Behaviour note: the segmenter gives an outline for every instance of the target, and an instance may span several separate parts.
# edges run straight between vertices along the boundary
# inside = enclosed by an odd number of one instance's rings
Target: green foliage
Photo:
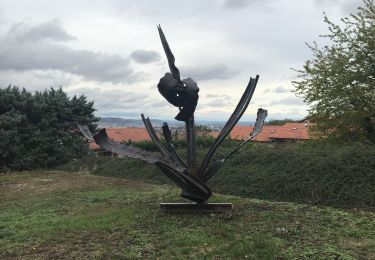
[[[157,152],[159,151],[158,147],[151,141],[145,140],[144,141],[140,141],[136,142],[128,141],[127,143],[143,149],[147,151],[152,151]],[[213,142],[214,142],[215,138],[209,135],[204,135],[200,136],[196,136],[196,146],[199,148],[206,148],[210,147]],[[177,148],[185,148],[186,146],[186,139],[176,139],[174,140],[173,141],[173,145]],[[165,141],[162,137],[161,142],[165,145]]]
[[[375,142],[375,26],[375,6],[373,0],[363,0],[364,7],[358,9],[357,13],[342,19],[342,26],[335,24],[325,17],[330,33],[324,36],[330,40],[330,45],[319,48],[316,43],[307,46],[313,51],[313,59],[306,62],[302,70],[298,70],[300,80],[293,82],[297,94],[303,97],[310,106],[310,117],[316,124],[315,130],[323,136],[345,139],[358,139],[365,138]]]
[[[284,125],[286,123],[292,123],[299,122],[298,120],[288,119],[276,120],[278,119],[272,119],[270,120],[265,122],[264,124],[267,125]]]
[[[246,146],[235,155],[225,162],[223,167],[208,183],[214,192],[264,199],[269,199],[283,201],[292,201],[336,206],[341,207],[375,207],[375,145],[359,143],[335,143],[319,141],[313,141],[304,143],[286,144],[263,144],[253,143]],[[87,169],[94,174],[110,176],[119,176],[129,179],[172,184],[158,168],[141,161],[127,158],[112,159],[108,158],[94,158],[88,157],[84,160],[76,161],[60,167],[58,169],[77,171],[81,169]],[[213,160],[220,159],[235,147],[233,143],[224,143]],[[180,154],[184,152],[183,148],[178,150]],[[204,152],[197,154],[202,157]]]
[[[62,89],[52,89],[41,92],[30,93],[24,89],[10,86],[4,89],[0,89],[0,170],[11,169],[17,169],[21,170],[39,167],[49,167],[78,157],[87,152],[87,146],[84,140],[76,131],[76,126],[78,122],[90,125],[91,129],[95,127],[93,123],[97,121],[93,114],[94,111],[92,102],[87,102],[84,96],[69,98]]]
[[[375,207],[375,201],[375,149],[375,145],[359,143],[344,143],[340,144],[318,141],[281,145],[277,144],[273,145],[256,144],[251,147],[247,146],[236,156],[230,159],[210,183],[214,191],[249,197],[286,201],[290,201],[329,205],[340,207]]]

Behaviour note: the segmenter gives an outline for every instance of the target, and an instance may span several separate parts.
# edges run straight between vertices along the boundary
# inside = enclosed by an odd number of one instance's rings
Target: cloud
[[[68,34],[62,27],[61,22],[59,19],[56,18],[52,20],[35,26],[31,26],[26,20],[15,24],[10,27],[8,35],[22,41],[36,41],[50,39],[56,41],[65,41],[76,40],[76,38]]]
[[[302,98],[296,97],[288,97],[288,98],[277,100],[272,101],[270,104],[271,106],[274,105],[282,105],[293,106],[306,105]]]
[[[206,104],[208,106],[220,107],[224,107],[228,105],[228,102],[226,100],[222,99],[215,99],[211,101]]]
[[[144,64],[151,63],[157,61],[159,61],[161,58],[158,52],[154,51],[140,50],[142,49],[134,51],[130,54],[130,58],[136,62],[139,63]]]
[[[204,97],[209,98],[218,98],[229,99],[232,98],[228,95],[211,94],[208,94]]]
[[[125,91],[119,90],[103,90],[99,88],[80,88],[76,89],[72,89],[68,91],[70,95],[84,95],[88,97],[88,100],[93,100],[95,108],[99,111],[103,111],[117,109],[127,110],[128,109],[138,108],[141,101],[142,105],[148,99],[148,95],[144,94]]]
[[[229,97],[225,95],[217,95],[216,97],[212,97],[216,95],[212,95],[206,103],[199,103],[198,106],[198,110],[203,109],[201,108],[210,109],[214,109],[226,107],[233,105]],[[208,95],[210,95],[209,93]]]
[[[191,66],[181,67],[180,71],[184,73],[184,75],[185,75],[192,78],[196,81],[202,81],[216,79],[228,79],[233,77],[237,75],[239,72],[229,68],[229,67],[223,64],[217,64],[217,65],[195,66]]]
[[[104,90],[99,88],[87,87],[83,87],[85,88],[69,89],[67,91],[70,96],[77,95],[82,95],[86,96],[88,101],[94,101],[94,106],[97,116],[113,116],[135,118],[140,119],[140,115],[143,113],[151,118],[160,118],[168,115],[172,118],[178,113],[178,109],[171,105],[167,101],[161,100],[155,100],[152,95],[142,93],[138,93],[130,91],[126,91],[115,89]]]
[[[223,4],[224,9],[225,8],[232,9],[240,9],[245,8],[250,5],[263,5],[270,1],[254,0],[225,0]]]
[[[277,112],[270,109],[268,112],[269,115],[266,121],[273,120],[281,120],[285,119],[300,120],[304,119],[306,116],[305,114],[301,114],[300,111],[293,109],[282,112]]]
[[[263,92],[264,94],[267,93],[271,92],[271,89],[269,88],[265,89]]]
[[[250,1],[246,0],[226,0],[223,5],[225,7],[233,9],[237,9],[245,7],[249,5],[250,3]]]
[[[363,6],[363,2],[360,0],[315,0],[315,3],[318,5],[325,7],[331,6],[335,6],[336,8],[340,9],[342,13],[346,15],[352,13],[356,13],[358,7]]]
[[[16,86],[27,89],[32,91],[37,90],[42,91],[51,87],[57,88],[60,87],[65,87],[71,84],[76,80],[74,76],[70,74],[54,70],[34,70],[32,71],[0,71],[0,88],[5,87],[9,85]]]
[[[30,26],[24,22],[13,25],[6,34],[0,35],[0,70],[4,71],[9,70],[21,71],[40,70],[56,70],[81,76],[88,80],[92,80],[100,82],[125,83],[131,83],[145,79],[145,75],[141,73],[135,73],[131,67],[129,60],[117,55],[113,55],[85,50],[79,50],[56,43],[60,41],[72,40],[72,38],[61,26],[57,19],[52,21],[34,26]]]
[[[292,91],[289,89],[285,88],[281,86],[278,87],[273,90],[273,92],[278,93],[289,93]]]

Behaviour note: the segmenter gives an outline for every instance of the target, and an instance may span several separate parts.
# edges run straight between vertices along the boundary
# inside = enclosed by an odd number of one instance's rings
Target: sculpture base
[[[204,203],[200,204],[192,203],[160,203],[160,208],[166,212],[173,213],[187,213],[185,212],[194,213],[224,213],[231,212],[233,208],[233,204],[231,203]]]

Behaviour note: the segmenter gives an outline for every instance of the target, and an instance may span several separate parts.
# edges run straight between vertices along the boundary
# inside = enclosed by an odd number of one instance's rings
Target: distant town
[[[143,128],[144,125],[141,119],[127,119],[115,117],[102,117],[98,123],[98,128]],[[152,124],[156,128],[160,128],[164,122],[167,122],[170,128],[174,128],[174,129],[186,126],[182,122],[174,120],[167,120],[151,119]],[[196,121],[196,125],[202,125],[206,126],[209,130],[216,131],[220,131],[226,122],[224,121],[207,121],[201,120],[203,121]],[[242,121],[237,124],[242,125],[254,125],[255,121]]]

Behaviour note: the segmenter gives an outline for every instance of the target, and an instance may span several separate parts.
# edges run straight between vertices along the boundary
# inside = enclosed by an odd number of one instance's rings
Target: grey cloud
[[[62,72],[49,70],[45,71],[36,70],[30,71],[15,71],[0,71],[0,87],[4,87],[10,85],[12,85],[25,88],[32,91],[37,90],[43,90],[48,89],[51,87],[65,87],[69,85],[74,81],[74,77],[70,74],[64,73]]]
[[[245,7],[250,4],[250,1],[248,0],[226,0],[223,5],[224,7],[236,9]]]
[[[225,107],[231,104],[232,103],[227,100],[222,98],[216,98],[203,105],[203,107]]]
[[[76,38],[70,35],[62,28],[61,21],[57,19],[52,20],[35,26],[31,26],[25,21],[15,24],[11,26],[8,33],[8,37],[14,37],[19,40],[28,41],[37,41],[41,40],[50,39],[56,41],[63,41],[76,40]]]
[[[217,98],[217,99],[212,100],[205,105],[208,106],[219,107],[223,107],[227,106],[227,102],[225,102],[225,100]]]
[[[348,15],[346,14],[354,13],[356,12],[358,7],[363,6],[363,4],[362,0],[315,0],[315,2],[316,4],[324,7],[327,6],[335,6],[339,8],[343,14]]]
[[[177,113],[177,109],[164,100],[153,100],[148,94],[138,93],[120,90],[104,90],[97,88],[85,87],[87,88],[69,89],[68,91],[69,95],[85,95],[89,101],[94,101],[94,107],[98,116],[115,116],[135,118],[139,118],[142,113],[151,118],[158,118],[162,117],[166,114],[171,116],[171,119]]]
[[[276,113],[271,110],[268,110],[268,114],[271,115],[268,119],[267,117],[267,121],[272,120],[279,120],[288,119],[297,120],[301,120],[305,118],[305,115],[302,114],[297,111],[293,110],[288,111],[281,113]]]
[[[94,105],[97,110],[120,109],[129,109],[139,107],[139,102],[141,101],[144,103],[148,98],[147,94],[143,94],[118,90],[102,90],[99,88],[81,88],[77,89],[72,89],[68,92],[72,95],[84,95],[88,97],[88,100],[94,101]]]
[[[289,93],[292,91],[289,89],[285,88],[281,86],[278,87],[273,90],[273,92],[278,93]]]
[[[132,83],[136,81],[145,79],[145,76],[140,73],[135,73],[131,67],[129,60],[118,55],[114,55],[84,50],[79,50],[49,41],[20,41],[17,36],[32,38],[44,37],[58,39],[62,40],[64,38],[60,31],[64,30],[55,22],[51,22],[53,25],[39,25],[31,27],[29,26],[18,24],[17,29],[13,28],[6,34],[0,36],[0,70],[4,71],[7,70],[26,71],[33,70],[57,70],[82,76],[87,79],[101,82],[124,83]],[[52,33],[53,28],[58,30],[56,34]]]
[[[139,63],[145,64],[157,61],[159,61],[161,57],[160,56],[158,52],[154,51],[142,50],[141,49],[135,51],[130,54],[130,58],[136,62]]]
[[[141,119],[140,113],[139,113],[136,111],[130,111],[114,110],[109,110],[107,111],[98,111],[96,112],[96,116],[103,117],[117,117],[131,119]]]
[[[166,101],[164,100],[160,100],[156,101],[150,102],[150,104],[148,104],[154,108],[168,107],[172,107],[173,106]]]
[[[231,69],[227,66],[223,64],[217,64],[219,65],[197,66],[191,66],[181,67],[181,71],[187,76],[192,78],[197,81],[202,81],[216,79],[228,79],[233,77],[237,75],[239,72]]]
[[[210,94],[208,94],[207,93],[206,98],[217,98],[230,99],[231,97],[227,95]]]
[[[225,8],[234,9],[241,9],[246,7],[250,5],[260,5],[269,4],[266,2],[271,2],[268,0],[230,0],[225,0],[223,4],[224,9]]]
[[[272,90],[268,88],[264,90],[263,93],[268,93]]]
[[[268,88],[263,91],[264,95],[266,93],[274,92],[272,93],[290,93],[291,91],[291,89],[288,89],[281,86],[278,87],[277,87],[274,89]]]
[[[302,98],[294,97],[288,97],[288,98],[277,100],[272,101],[270,104],[271,106],[274,105],[288,105],[292,106],[301,105],[306,105]]]

